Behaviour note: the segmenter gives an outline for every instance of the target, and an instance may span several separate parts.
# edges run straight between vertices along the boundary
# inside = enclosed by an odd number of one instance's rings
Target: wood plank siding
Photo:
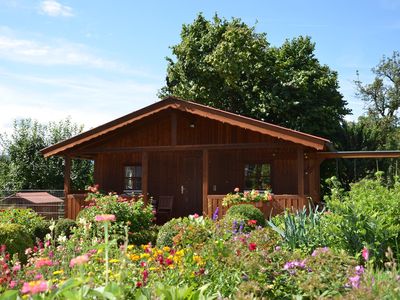
[[[173,98],[168,98],[164,100],[98,127],[67,140],[42,150],[44,156],[59,155],[67,158],[65,188],[69,193],[69,158],[85,158],[95,160],[94,181],[100,185],[101,191],[123,193],[125,188],[124,166],[141,166],[141,191],[147,196],[156,200],[163,196],[173,196],[173,208],[170,218],[196,213],[210,214],[208,195],[222,195],[232,191],[236,187],[245,189],[245,166],[251,164],[270,164],[272,191],[277,195],[301,195],[301,200],[306,195],[311,195],[315,201],[319,198],[319,164],[321,159],[314,155],[316,151],[326,151],[331,143],[325,139],[197,104]],[[80,208],[82,200],[78,195],[70,195],[66,215],[70,217],[76,215]]]

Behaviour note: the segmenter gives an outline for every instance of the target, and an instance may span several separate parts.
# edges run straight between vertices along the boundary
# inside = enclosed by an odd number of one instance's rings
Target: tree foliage
[[[372,70],[375,77],[371,83],[364,84],[359,80],[355,81],[358,97],[362,99],[367,105],[366,114],[358,118],[358,122],[345,122],[343,125],[343,134],[341,137],[341,148],[348,150],[362,150],[366,151],[383,150],[392,150],[399,149],[400,145],[400,141],[399,118],[398,113],[400,106],[400,52],[394,51],[391,57],[383,57],[381,61]],[[389,184],[393,184],[396,173],[396,164],[394,159],[385,159],[381,160],[371,159],[365,159],[361,160],[346,160],[341,162],[341,167],[343,170],[340,175],[341,179],[348,182],[363,178],[367,175],[372,175],[375,171],[384,170],[386,178]]]
[[[257,33],[255,27],[250,27],[237,18],[230,20],[222,19],[216,16],[210,21],[200,14],[191,25],[183,25],[180,43],[172,47],[172,52],[176,59],[167,58],[168,64],[166,84],[159,93],[160,97],[172,95],[236,113],[281,125],[298,130],[331,138],[337,133],[344,116],[349,113],[346,104],[338,90],[337,74],[325,65],[321,65],[315,55],[315,45],[309,37],[300,37],[288,40],[279,47],[271,47],[267,40],[265,33]]]
[[[63,159],[58,157],[53,157],[45,159],[40,152],[41,149],[71,137],[81,132],[83,127],[72,123],[69,119],[64,120],[57,123],[53,122],[46,124],[42,124],[36,121],[29,119],[21,119],[14,122],[13,133],[9,136],[5,134],[0,135],[0,144],[3,152],[0,158],[0,190],[41,189],[63,189]],[[74,160],[72,165],[71,176],[74,188],[82,189],[93,181],[91,180],[93,165],[90,161]]]
[[[378,118],[385,118],[396,122],[398,119],[397,113],[400,107],[400,54],[398,51],[394,51],[391,57],[383,57],[376,67],[371,70],[375,74],[375,78],[372,83],[364,85],[360,80],[356,81],[359,96],[368,104],[368,113]]]

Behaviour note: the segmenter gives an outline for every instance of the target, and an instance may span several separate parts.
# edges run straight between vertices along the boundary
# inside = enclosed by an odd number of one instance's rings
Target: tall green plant
[[[326,246],[327,244],[327,240],[323,226],[324,226],[323,221],[324,209],[320,210],[319,211],[318,206],[314,208],[309,204],[309,208],[304,207],[303,210],[299,211],[294,214],[287,211],[286,210],[283,216],[278,216],[267,222],[272,228],[275,231],[283,238],[285,244],[292,249],[299,248],[313,249],[317,247]]]

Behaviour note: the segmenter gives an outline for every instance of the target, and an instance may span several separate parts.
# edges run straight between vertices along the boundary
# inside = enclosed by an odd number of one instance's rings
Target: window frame
[[[248,161],[243,164],[243,189],[246,190],[251,190],[253,189],[261,191],[270,190],[272,189],[273,177],[273,165],[271,161]],[[260,186],[256,188],[247,186],[247,178],[250,176],[246,176],[246,168],[250,165],[260,165],[262,170],[262,165],[269,165],[269,181],[265,187],[261,186]],[[259,179],[258,177],[257,181],[261,181],[260,177]]]
[[[125,192],[137,194],[138,193],[140,194],[142,190],[142,165],[140,164],[127,164],[123,166],[123,191]],[[126,176],[127,172],[127,168],[133,168],[133,176]],[[128,188],[128,183],[127,183],[129,179],[132,179],[132,188]],[[140,176],[136,176],[138,175],[136,174],[140,169]],[[139,181],[139,184],[137,184],[137,181]]]

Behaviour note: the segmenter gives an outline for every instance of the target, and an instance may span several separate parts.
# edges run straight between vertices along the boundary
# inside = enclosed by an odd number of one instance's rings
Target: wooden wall
[[[232,191],[236,187],[243,189],[244,179],[244,167],[246,163],[271,163],[272,170],[272,189],[275,194],[298,194],[297,152],[299,145],[248,130],[184,112],[169,109],[151,116],[99,138],[95,143],[89,142],[82,145],[76,152],[90,152],[95,153],[95,182],[100,184],[100,187],[106,191],[122,192],[124,183],[123,176],[123,166],[141,164],[142,153],[134,147],[181,145],[263,143],[268,146],[263,149],[229,150],[209,150],[209,194],[225,194]],[[180,187],[188,176],[198,178],[200,184],[202,168],[201,161],[201,151],[175,151],[169,152],[156,151],[148,153],[149,169],[148,189],[150,196],[157,197],[161,195],[173,195],[177,198],[173,210],[180,216],[186,209],[197,210],[198,195],[193,195],[196,199],[193,207],[189,207],[187,203],[182,202]],[[319,197],[319,164],[314,164],[312,158],[306,157],[304,174],[305,182],[304,192]],[[186,174],[187,169],[196,169],[200,176],[196,173]],[[313,152],[310,148],[303,148],[306,153]],[[128,152],[124,152],[122,148],[131,148]],[[188,163],[193,166],[184,169]],[[202,197],[200,185],[200,198]]]

